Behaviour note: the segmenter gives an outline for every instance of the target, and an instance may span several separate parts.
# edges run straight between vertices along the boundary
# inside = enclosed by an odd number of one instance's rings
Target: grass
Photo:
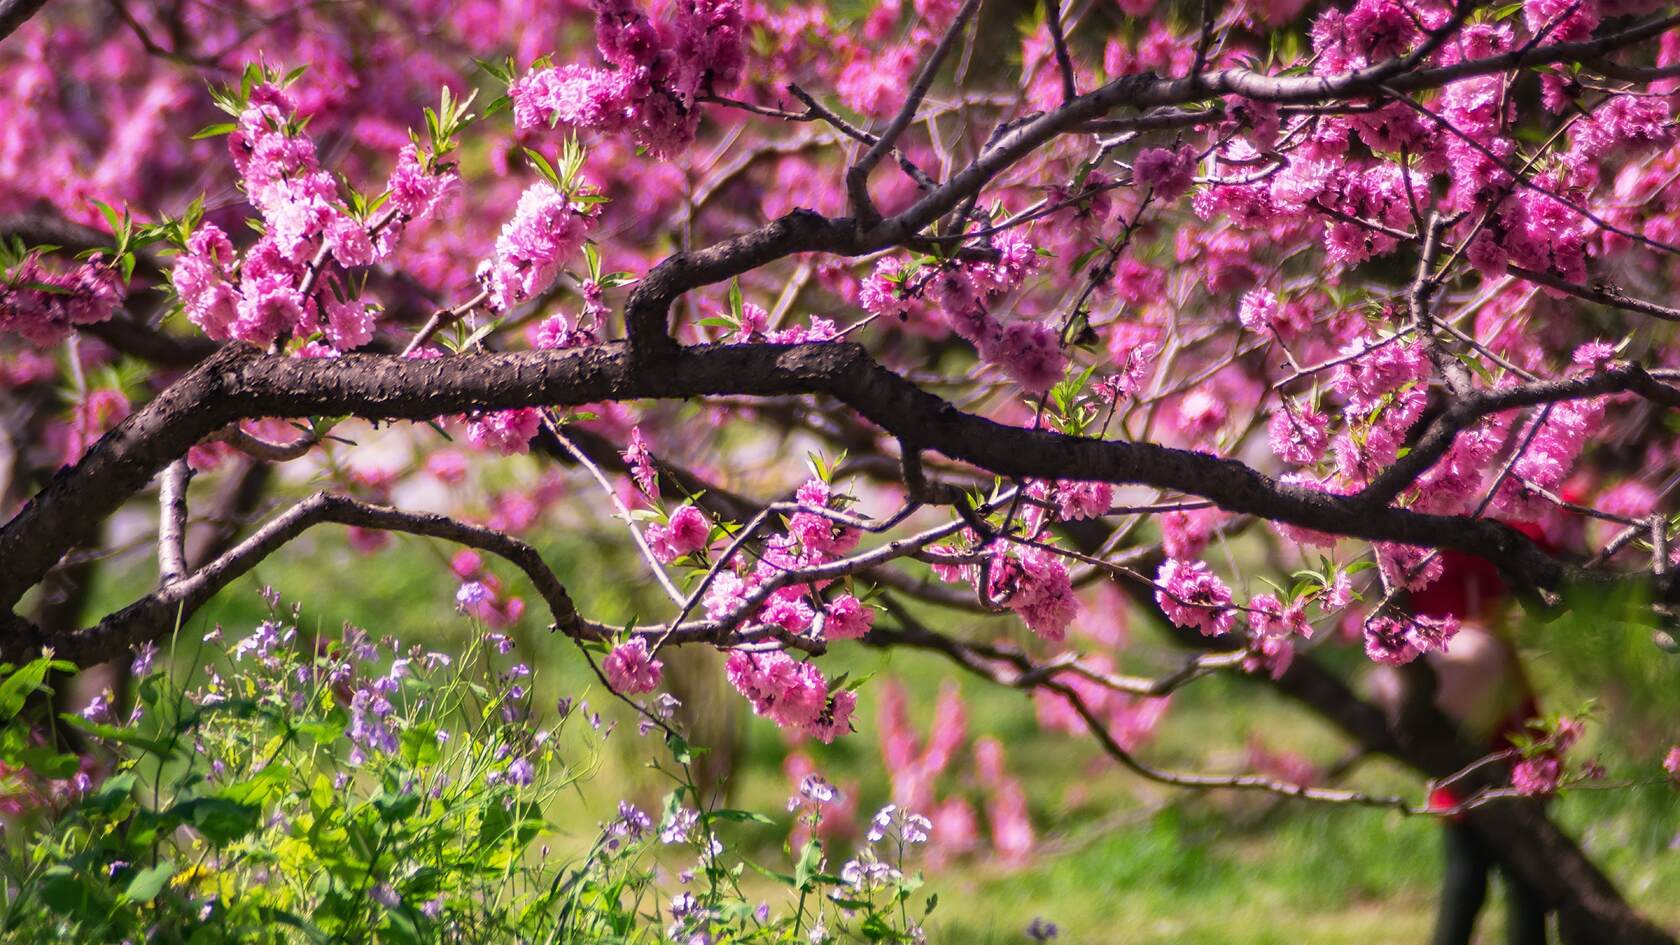
[[[905,681],[920,725],[945,679],[957,679],[968,699],[971,734],[999,737],[1025,783],[1042,850],[1026,868],[1006,869],[978,855],[930,877],[929,890],[940,892],[934,941],[1020,943],[1035,916],[1057,923],[1064,942],[1280,945],[1412,943],[1427,940],[1440,846],[1432,823],[1387,812],[1246,797],[1173,793],[1117,770],[1084,741],[1043,733],[1024,697],[963,678],[937,657],[839,647],[824,669],[891,674]],[[240,635],[262,618],[257,589],[267,582],[305,606],[305,623],[335,634],[343,621],[445,650],[459,648],[474,628],[450,608],[455,582],[439,562],[446,549],[405,537],[372,557],[348,551],[338,535],[321,530],[270,561],[199,614],[187,632],[200,633],[217,622]],[[1600,753],[1613,774],[1636,762],[1649,766],[1680,715],[1679,662],[1656,651],[1639,631],[1564,622],[1525,635],[1525,643],[1546,654],[1542,688],[1559,708],[1596,697],[1600,719],[1583,751]],[[1251,738],[1328,765],[1346,749],[1326,724],[1251,683],[1216,676],[1180,693],[1147,756],[1163,764],[1238,771]],[[1680,927],[1680,853],[1669,849],[1680,830],[1680,793],[1655,784],[1628,792],[1571,792],[1554,811],[1641,909],[1665,925]],[[688,702],[706,705],[710,731],[740,735],[732,786],[734,806],[777,812],[790,789],[780,767],[788,745],[770,725],[742,716],[739,700],[722,690],[721,674],[706,668],[689,671]],[[633,616],[649,590],[621,546],[599,546],[574,536],[542,549],[587,613],[616,622]],[[637,762],[646,745],[625,733],[575,805],[554,815],[574,840],[610,815],[619,797],[656,798],[663,786]],[[832,781],[864,783],[863,811],[886,800],[886,784],[874,735],[878,685],[863,688],[858,734],[811,750]],[[590,691],[594,681],[571,645],[544,632],[538,606],[514,632],[520,657],[539,669],[539,704]],[[95,606],[111,609],[144,590],[151,569],[143,563],[105,569]],[[1392,765],[1374,761],[1355,770],[1354,784],[1417,794],[1418,784]],[[1479,940],[1497,941],[1500,911],[1496,891]],[[776,860],[781,828],[763,828],[764,861]],[[946,791],[966,788],[959,773],[941,785]]]

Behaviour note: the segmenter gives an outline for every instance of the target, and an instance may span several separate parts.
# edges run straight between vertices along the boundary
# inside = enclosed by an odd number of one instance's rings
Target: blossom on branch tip
[[[662,678],[663,662],[650,656],[645,638],[635,636],[613,648],[602,664],[603,673],[614,690],[625,695],[648,693],[657,688]]]
[[[1562,760],[1556,755],[1549,752],[1530,758],[1524,758],[1513,764],[1511,778],[1513,787],[1518,793],[1529,796],[1546,796],[1556,792],[1562,773]]]
[[[667,564],[685,555],[702,550],[707,546],[710,534],[710,525],[701,511],[691,504],[685,504],[672,513],[667,524],[650,524],[645,531],[645,536],[654,555],[662,564]]]
[[[478,277],[488,293],[489,306],[498,311],[505,311],[544,292],[552,285],[564,262],[578,251],[594,221],[593,208],[579,203],[544,180],[533,184],[522,194],[512,217],[498,236],[492,256],[479,265]]]

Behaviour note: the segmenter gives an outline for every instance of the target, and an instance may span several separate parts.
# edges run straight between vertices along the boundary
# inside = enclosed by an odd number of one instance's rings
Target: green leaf
[[[192,824],[212,845],[223,846],[252,832],[259,826],[262,812],[259,807],[219,797],[201,797],[178,804],[174,809],[184,822]]]
[[[119,725],[105,725],[96,721],[88,721],[75,713],[66,712],[59,716],[72,728],[78,728],[90,735],[135,748],[160,758],[175,758],[176,748],[168,743]]]
[[[108,813],[115,810],[132,796],[137,783],[136,775],[132,772],[125,772],[108,779],[91,795],[83,799],[79,806],[83,811]]]
[[[465,351],[470,349],[501,325],[502,319],[496,319],[478,328],[459,344],[457,351]]]
[[[791,887],[797,886],[797,880],[793,875],[769,869],[751,861],[746,861],[746,865],[755,871],[768,878],[775,880]]]
[[[688,742],[681,736],[672,731],[667,733],[666,743],[675,761],[679,764],[689,764],[692,760],[692,749]]]
[[[53,660],[49,657],[43,656],[31,661],[0,683],[0,720],[12,719],[21,710],[29,695],[42,688],[47,675],[53,670],[73,671],[75,667],[67,662]]]
[[[105,915],[107,910],[97,889],[77,874],[68,866],[59,865],[48,868],[42,875],[39,896],[49,909],[63,916],[78,919]]]
[[[796,865],[794,880],[795,887],[803,891],[811,888],[812,880],[819,874],[823,857],[823,850],[820,840],[812,839],[805,844]]]
[[[752,811],[733,809],[718,809],[705,814],[704,819],[708,821],[741,822],[753,823],[765,825],[774,825],[775,821],[765,815]]]
[[[227,135],[237,129],[237,124],[230,122],[222,122],[208,125],[189,136],[191,140],[199,140]]]
[[[530,148],[522,148],[524,153],[528,159],[544,178],[557,187],[561,187],[561,178],[547,159],[540,153]]]
[[[130,882],[125,892],[128,899],[137,902],[150,902],[163,890],[176,871],[175,863],[165,860],[151,867],[139,871]]]
[[[372,803],[379,813],[381,820],[387,823],[394,823],[405,819],[413,815],[420,805],[421,798],[418,793],[411,791],[395,794],[384,792],[373,798]]]
[[[13,760],[20,762],[32,772],[44,778],[52,780],[62,780],[72,777],[80,767],[77,755],[58,752],[47,746],[36,745],[24,748],[14,753]]]

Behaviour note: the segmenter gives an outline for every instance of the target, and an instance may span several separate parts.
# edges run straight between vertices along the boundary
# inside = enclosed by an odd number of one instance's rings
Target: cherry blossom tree
[[[0,377],[7,465],[0,500],[0,658],[19,663],[42,650],[87,668],[161,641],[218,593],[316,526],[339,525],[369,555],[397,532],[458,545],[440,600],[499,623],[522,619],[515,574],[541,599],[542,617],[627,700],[651,706],[671,647],[724,650],[727,680],[759,717],[821,742],[867,727],[855,690],[822,669],[827,650],[855,645],[923,649],[978,677],[1031,694],[1044,728],[1092,739],[1125,770],[1165,784],[1464,817],[1584,942],[1667,942],[1545,814],[1542,798],[1596,773],[1568,756],[1569,722],[1490,755],[1436,709],[1428,655],[1450,647],[1462,615],[1417,607],[1417,597],[1474,560],[1536,621],[1583,609],[1658,628],[1680,600],[1671,544],[1680,363],[1665,297],[1680,270],[1680,149],[1674,148],[1680,14],[1647,0],[1533,0],[1503,8],[1458,0],[1042,4],[1028,28],[1010,3],[883,0],[849,21],[823,5],[722,0],[351,4],[0,1]],[[1144,757],[1160,698],[1215,673],[1239,673],[1320,713],[1362,749],[1391,756],[1418,773],[1417,797],[1380,796],[1264,774],[1167,770]],[[559,510],[615,525],[667,607],[631,628],[593,620],[527,538]],[[115,547],[112,516],[144,507],[158,564],[157,587],[112,614],[83,614],[91,572]],[[1114,624],[1126,606],[1157,615],[1188,651],[1158,677],[1120,673]],[[1375,706],[1325,657],[1341,647],[1399,668],[1407,690],[1397,709]],[[1031,842],[1000,744],[976,752],[997,801],[992,829]],[[947,726],[922,747],[901,709],[879,720],[907,772],[950,764]],[[396,468],[357,464],[367,426],[396,424],[411,458]],[[291,462],[318,467],[329,488],[292,502],[272,471]],[[446,484],[447,504],[404,508],[392,496],[416,481]],[[1016,617],[1023,633],[986,637],[965,630],[977,613]],[[1450,781],[1464,800],[1445,810],[1423,795]]]

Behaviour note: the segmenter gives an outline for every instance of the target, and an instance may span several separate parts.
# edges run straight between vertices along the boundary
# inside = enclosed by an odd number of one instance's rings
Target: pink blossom
[[[1141,342],[1126,349],[1115,358],[1122,366],[1119,371],[1099,383],[1098,391],[1111,401],[1117,401],[1122,398],[1134,396],[1141,391],[1153,368],[1159,351],[1159,345],[1153,342]],[[1111,354],[1116,354],[1111,348]]]
[[[669,563],[678,558],[704,549],[709,542],[710,525],[701,511],[691,504],[685,504],[672,513],[667,523],[649,525],[644,534],[654,555],[661,563]]]
[[[1159,518],[1163,549],[1169,558],[1194,558],[1202,553],[1223,516],[1221,512],[1213,507],[1192,509],[1175,509],[1161,514]]]
[[[988,737],[976,742],[975,749],[982,782],[989,794],[986,809],[995,852],[1002,863],[1019,865],[1029,857],[1035,842],[1024,791],[1019,780],[1004,771],[1003,746],[995,739]]]
[[[564,314],[555,314],[543,320],[530,330],[528,336],[533,347],[542,350],[557,350],[588,346],[599,342],[595,332],[582,328],[573,326]]]
[[[1399,341],[1378,342],[1361,339],[1344,346],[1342,355],[1352,357],[1337,367],[1331,379],[1331,387],[1342,394],[1357,411],[1364,412],[1373,408],[1381,397],[1408,383],[1420,380],[1428,376],[1429,367],[1427,357],[1421,345]]]
[[[0,268],[0,335],[11,333],[20,335],[33,344],[44,347],[59,343],[73,327],[89,325],[110,319],[121,303],[124,293],[120,277],[97,257],[69,271],[55,273],[43,265],[38,255],[29,254],[9,272]]]
[[[488,291],[491,308],[504,311],[547,290],[558,274],[562,264],[578,250],[593,222],[591,212],[557,190],[547,180],[530,185],[520,198],[513,217],[501,230],[492,257],[481,264],[477,275]]]
[[[347,268],[367,266],[379,259],[379,254],[364,222],[345,215],[336,215],[326,226],[325,239],[334,259],[341,265]]]
[[[1403,665],[1415,659],[1420,654],[1409,636],[1407,622],[1389,617],[1380,617],[1367,621],[1364,626],[1365,648],[1367,656],[1374,662],[1390,665]]]
[[[1680,785],[1680,744],[1670,748],[1663,761],[1662,766],[1676,785]]]
[[[1273,452],[1280,458],[1288,462],[1310,466],[1322,461],[1329,440],[1328,427],[1329,419],[1326,414],[1300,405],[1293,406],[1286,404],[1268,420],[1268,435]]]
[[[77,462],[88,448],[106,432],[128,416],[132,405],[119,389],[102,388],[91,391],[72,407],[72,418],[62,445],[62,462],[67,465]]]
[[[439,208],[459,182],[459,176],[452,170],[439,170],[429,174],[421,164],[416,147],[410,144],[403,148],[386,186],[390,195],[390,205],[410,222],[417,222],[430,216]]]
[[[662,678],[662,661],[651,657],[645,638],[635,636],[615,647],[602,663],[603,672],[610,686],[616,691],[623,694],[638,694],[650,692],[657,688]]]
[[[1073,593],[1066,567],[1055,553],[1041,548],[1028,547],[1017,556],[1009,554],[1000,546],[993,556],[989,572],[990,585],[986,590],[989,596],[1017,613],[1035,634],[1052,641],[1064,640],[1067,627],[1078,611],[1078,601]]]
[[[1170,558],[1162,564],[1156,578],[1156,599],[1163,612],[1177,626],[1197,629],[1205,636],[1217,636],[1231,631],[1235,618],[1230,589],[1202,561]]]
[[[1139,152],[1133,164],[1133,179],[1136,186],[1152,188],[1155,198],[1164,202],[1171,202],[1190,189],[1193,184],[1197,153],[1190,145],[1180,145],[1174,149],[1158,148],[1145,149]]]
[[[857,702],[856,693],[849,691],[841,691],[833,695],[829,700],[827,705],[818,715],[815,720],[805,727],[805,732],[825,744],[831,743],[835,738],[852,730],[851,721],[855,713]]]
[[[1067,359],[1060,346],[1056,331],[1049,326],[1017,321],[1005,329],[993,360],[997,363],[1025,390],[1032,393],[1043,393],[1062,379],[1066,369]]]
[[[341,352],[350,351],[365,345],[372,340],[376,323],[371,308],[357,299],[339,300],[330,298],[324,306],[326,318],[324,333],[334,349]]]
[[[1546,796],[1556,792],[1562,773],[1562,761],[1555,754],[1548,753],[1529,758],[1520,759],[1513,766],[1511,776],[1512,786],[1518,793],[1529,796]]]
[[[1403,618],[1382,616],[1366,621],[1364,628],[1366,655],[1375,662],[1396,665],[1409,663],[1423,653],[1444,651],[1459,629],[1458,617],[1452,616],[1434,617],[1423,615],[1414,615]]]
[[[449,485],[458,485],[464,481],[468,470],[467,458],[457,450],[439,450],[428,455],[426,459],[426,471],[442,482]]]
[[[1525,0],[1523,7],[1524,19],[1530,31],[1537,36],[1544,33],[1543,43],[1573,42],[1587,39],[1600,22],[1598,0]]]
[[[1179,400],[1177,410],[1177,427],[1180,434],[1190,443],[1200,443],[1216,433],[1224,424],[1228,415],[1226,403],[1210,391],[1203,389],[1192,390]]]
[[[911,308],[911,300],[907,297],[902,260],[892,256],[886,256],[878,260],[871,275],[863,280],[858,293],[858,305],[872,315],[904,315]]]
[[[505,455],[524,453],[528,450],[529,442],[537,433],[541,420],[541,411],[537,408],[519,408],[511,410],[489,412],[468,420],[468,441],[475,447],[482,449],[494,449]]]
[[[1292,663],[1294,652],[1294,641],[1288,637],[1268,635],[1259,635],[1250,640],[1242,664],[1243,671],[1253,674],[1264,673],[1274,680],[1282,677]]]
[[[835,91],[845,105],[858,113],[878,118],[889,116],[902,102],[904,90],[909,87],[912,73],[920,59],[917,48],[910,44],[889,45],[873,56],[868,49],[859,50],[852,60],[842,68],[836,80]]]
[[[823,636],[830,640],[863,638],[869,632],[875,617],[875,612],[853,595],[845,594],[835,598],[824,607]]]
[[[745,605],[747,594],[750,589],[746,582],[734,572],[722,571],[715,577],[701,600],[709,619],[715,621],[729,618]]]
[[[822,740],[831,740],[835,734],[847,727],[855,706],[855,695],[847,691],[829,699],[826,680],[813,664],[795,661],[782,652],[752,653],[736,650],[726,660],[726,674],[731,684],[752,703],[755,713],[784,727],[802,729]]]
[[[611,133],[622,130],[629,125],[637,90],[632,73],[616,72],[577,65],[569,65],[559,69],[542,69],[526,74],[510,85],[508,90],[516,127],[522,131],[544,130],[553,125],[560,124]]]
[[[1107,514],[1112,502],[1113,489],[1109,483],[1062,480],[1057,482],[1051,497],[1056,506],[1057,517],[1064,521],[1098,518]]]
[[[657,478],[658,472],[650,450],[638,426],[631,429],[629,446],[621,455],[629,468],[633,479],[641,491],[650,497],[658,494]]]
[[[1239,308],[1239,320],[1246,330],[1262,334],[1272,329],[1280,314],[1279,302],[1275,295],[1265,288],[1256,288],[1243,295]]]

